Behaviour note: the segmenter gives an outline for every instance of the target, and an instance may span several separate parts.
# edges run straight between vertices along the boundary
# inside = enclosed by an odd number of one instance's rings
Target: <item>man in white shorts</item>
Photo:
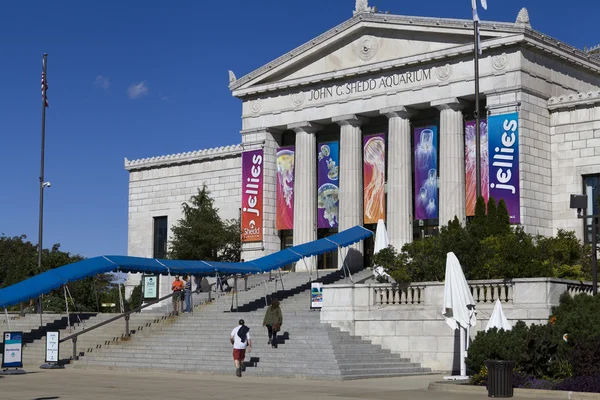
[[[249,332],[250,328],[246,327],[243,319],[239,319],[239,325],[233,329],[230,337],[230,341],[233,346],[233,353],[234,363],[236,370],[236,376],[241,377],[242,375],[242,369],[245,356],[246,348],[250,354],[252,348],[251,339]]]

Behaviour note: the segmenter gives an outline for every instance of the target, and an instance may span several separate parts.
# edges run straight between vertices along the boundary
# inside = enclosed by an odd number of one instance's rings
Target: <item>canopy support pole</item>
[[[281,283],[282,289],[283,290],[285,290],[283,281],[283,277],[281,272],[281,268],[279,268],[278,271]]]
[[[9,332],[11,328],[10,327],[10,322],[9,317],[6,306],[4,309],[6,318],[7,325],[8,327]]]
[[[312,282],[312,265],[310,269],[309,269],[305,261],[305,256],[302,255],[290,249],[287,249],[287,250],[300,257],[305,267],[305,268],[309,273],[309,282]]]
[[[268,306],[268,302],[267,298],[268,294],[268,290],[267,281],[264,281],[265,289],[265,306],[269,307]]]
[[[118,286],[119,297],[120,309],[121,313],[124,313],[124,306],[123,297],[121,291],[121,271],[119,271]]]
[[[338,251],[342,256],[343,264],[343,268],[345,268],[346,269],[348,273],[348,277],[349,277],[351,282],[354,283],[350,269],[346,262],[346,259],[347,257],[343,257],[342,247],[338,245]],[[348,255],[349,251],[347,251],[346,254],[346,256]],[[344,273],[346,276],[345,272]]]
[[[70,316],[68,304],[68,300],[66,288],[66,285],[63,285],[63,288],[65,300],[66,309],[67,319],[67,323],[69,328],[69,332],[73,332],[72,331]]]
[[[171,274],[170,273],[170,268],[163,263],[158,260],[159,259],[153,259],[159,264],[167,269],[169,280],[170,281]],[[172,302],[167,301],[167,314],[169,314],[169,304]],[[158,296],[160,296],[160,287],[156,288],[159,292]],[[143,289],[141,298],[143,299]],[[141,313],[141,309],[139,312]]]
[[[75,303],[69,289],[67,285],[64,285],[69,297],[72,301],[75,306]],[[77,315],[77,319],[78,319],[80,324],[83,326],[84,326],[84,324],[79,315]],[[75,307],[73,308],[75,309]],[[73,310],[75,311],[77,310]]]

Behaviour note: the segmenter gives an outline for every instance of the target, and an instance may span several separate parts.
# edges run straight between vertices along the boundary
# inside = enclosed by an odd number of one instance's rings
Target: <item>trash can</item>
[[[485,362],[488,372],[487,383],[488,397],[508,398],[513,397],[513,378],[512,373],[515,365],[515,361],[495,360],[486,360]]]

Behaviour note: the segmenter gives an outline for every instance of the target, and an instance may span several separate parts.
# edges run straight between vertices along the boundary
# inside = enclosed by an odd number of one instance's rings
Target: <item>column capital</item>
[[[409,107],[399,106],[390,107],[380,110],[380,114],[384,115],[389,119],[397,117],[404,119],[408,119],[413,116],[417,114],[417,111]]]
[[[453,97],[452,98],[448,98],[436,100],[431,102],[430,105],[437,108],[441,111],[446,110],[450,110],[459,111],[463,109],[469,103],[463,100]]]
[[[303,132],[310,133],[315,133],[323,129],[323,126],[319,124],[312,122],[304,121],[306,122],[301,122],[290,124],[287,125],[287,128],[297,133]]]
[[[345,115],[332,118],[332,122],[339,124],[341,126],[350,126],[359,127],[362,125],[367,123],[370,119],[357,115],[352,114],[348,115]]]

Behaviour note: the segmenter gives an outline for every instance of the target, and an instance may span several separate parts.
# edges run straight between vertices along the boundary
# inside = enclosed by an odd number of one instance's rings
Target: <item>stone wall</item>
[[[582,221],[576,218],[576,211],[569,208],[570,194],[583,194],[583,175],[600,174],[600,167],[598,163],[600,159],[600,91],[586,93],[551,98],[548,104],[551,114],[551,148],[552,154],[553,230],[562,229],[575,231],[580,239],[583,239],[583,226]]]
[[[130,171],[129,188],[128,256],[153,257],[153,229],[154,217],[168,217],[169,240],[171,240],[171,229],[182,216],[182,203],[187,201],[206,183],[221,217],[225,219],[238,218],[241,201],[241,146],[229,146],[220,148],[161,157],[131,161],[126,160],[125,167]],[[130,274],[127,283],[127,296],[142,277],[138,274]],[[170,286],[170,280],[162,278],[159,295],[168,293]]]
[[[412,283],[403,289],[387,284],[345,284],[325,285],[323,291],[323,307],[321,311],[321,321],[331,324],[354,335],[359,336],[432,369],[441,372],[456,372],[459,367],[459,350],[458,331],[454,331],[446,324],[442,314],[444,284],[440,282]],[[572,281],[546,278],[532,278],[507,281],[470,281],[469,285],[473,293],[477,312],[477,326],[471,330],[471,338],[486,327],[496,299],[500,299],[506,317],[513,325],[519,320],[532,324],[546,323],[550,315],[551,308],[559,303],[561,293],[591,293],[591,286]]]

